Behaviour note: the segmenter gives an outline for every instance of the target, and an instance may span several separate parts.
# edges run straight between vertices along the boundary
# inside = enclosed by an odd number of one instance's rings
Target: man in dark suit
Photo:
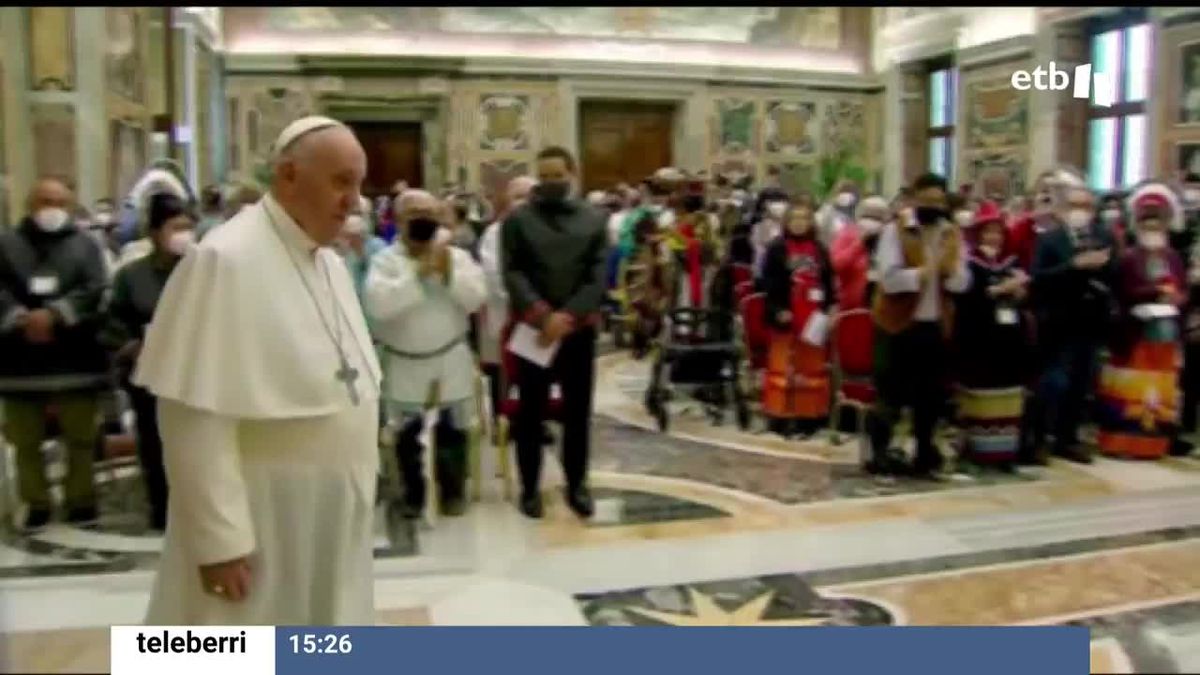
[[[503,275],[515,318],[539,331],[542,345],[559,344],[558,351],[548,369],[519,358],[517,375],[521,408],[514,426],[522,485],[521,510],[529,518],[540,518],[544,512],[539,491],[543,434],[542,429],[551,385],[556,382],[562,390],[563,418],[562,458],[567,482],[566,503],[581,517],[591,517],[594,508],[587,485],[587,478],[596,342],[601,306],[606,290],[605,264],[608,246],[606,215],[572,196],[577,166],[571,154],[561,147],[547,147],[537,156],[537,184],[531,202],[514,211],[505,221],[501,235]]]

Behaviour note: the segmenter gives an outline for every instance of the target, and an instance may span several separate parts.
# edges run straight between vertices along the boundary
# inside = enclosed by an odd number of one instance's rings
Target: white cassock
[[[159,421],[170,493],[164,549],[146,620],[151,625],[373,624],[373,511],[378,465],[378,409],[380,370],[349,274],[335,251],[317,246],[270,195],[209,233],[194,251],[188,252],[169,280],[145,340],[134,381],[159,397]],[[198,567],[251,555],[252,579],[248,598],[237,604],[207,593],[201,586]],[[335,336],[350,366],[357,370],[357,404],[352,399],[340,365]]]
[[[474,358],[468,340],[470,315],[478,310],[485,300],[487,289],[483,270],[465,250],[449,247],[451,272],[448,283],[419,278],[416,263],[409,255],[403,242],[399,237],[392,245],[376,254],[372,259],[365,286],[363,302],[383,351],[386,371],[385,399],[409,411],[423,409],[433,382],[439,382],[440,399],[443,404],[464,402],[474,396],[475,375]]]
[[[484,309],[480,314],[479,327],[480,358],[483,363],[498,364],[501,360],[500,339],[509,315],[508,296],[503,283],[500,238],[503,220],[492,223],[486,230],[481,239],[479,250],[481,265],[487,286],[487,296]]]

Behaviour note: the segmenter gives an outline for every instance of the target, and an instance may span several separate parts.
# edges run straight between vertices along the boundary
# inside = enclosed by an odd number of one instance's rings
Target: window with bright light
[[[1091,60],[1094,73],[1113,74],[1116,86],[1114,104],[1106,107],[1096,105],[1094,87],[1089,109],[1087,168],[1088,178],[1092,188],[1098,190],[1125,189],[1145,179],[1147,151],[1147,126],[1145,108],[1150,59],[1150,27],[1142,15],[1134,14],[1111,19],[1095,26],[1091,36]]]
[[[929,76],[929,112],[928,121],[927,164],[928,170],[944,177],[948,183],[952,183],[955,162],[953,154],[954,148],[953,139],[957,109],[957,70],[945,62],[932,67]]]

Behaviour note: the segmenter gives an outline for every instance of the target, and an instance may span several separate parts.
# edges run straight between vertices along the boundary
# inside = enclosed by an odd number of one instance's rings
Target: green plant
[[[822,201],[828,198],[841,180],[851,180],[864,189],[869,189],[868,181],[869,175],[868,170],[856,161],[856,154],[851,147],[841,146],[832,153],[823,155],[818,158],[813,187],[813,193],[817,200]]]

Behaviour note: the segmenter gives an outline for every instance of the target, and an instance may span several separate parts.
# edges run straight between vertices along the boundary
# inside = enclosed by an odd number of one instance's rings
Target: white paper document
[[[511,336],[507,347],[509,351],[515,355],[543,368],[548,368],[552,363],[561,343],[557,341],[546,347],[542,346],[539,341],[540,333],[526,323],[518,323]]]
[[[1137,305],[1133,308],[1131,313],[1138,319],[1145,320],[1168,318],[1178,316],[1178,308],[1174,305],[1163,303],[1147,303]]]
[[[828,315],[822,312],[813,312],[807,321],[801,335],[802,340],[812,345],[820,347],[824,345],[827,337],[829,326],[829,319]]]

